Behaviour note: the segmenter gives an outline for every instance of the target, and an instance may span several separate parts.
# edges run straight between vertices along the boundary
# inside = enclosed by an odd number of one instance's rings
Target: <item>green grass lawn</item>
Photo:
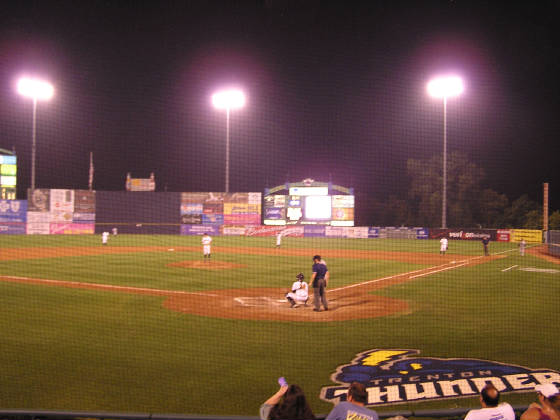
[[[115,411],[257,416],[259,405],[277,389],[276,378],[282,376],[304,388],[316,413],[327,413],[333,406],[317,398],[322,387],[328,386],[337,367],[349,363],[358,353],[375,348],[419,349],[427,357],[472,357],[531,367],[560,370],[560,358],[554,326],[559,314],[560,274],[523,271],[518,268],[558,269],[558,265],[531,256],[519,257],[515,244],[491,243],[491,252],[504,252],[505,258],[478,265],[445,271],[375,291],[376,294],[407,300],[412,312],[380,318],[328,323],[301,323],[228,320],[171,312],[162,307],[162,297],[0,282],[0,367],[0,407],[9,408]],[[244,268],[218,272],[168,267],[168,263],[201,257],[201,252],[161,252],[7,261],[0,262],[0,275],[32,277],[187,291],[254,287],[288,287],[297,272],[310,273],[311,257],[318,248],[324,251],[332,275],[331,288],[417,269],[427,265],[391,261],[328,258],[328,249],[349,249],[439,253],[438,241],[284,238],[282,248],[309,248],[309,257],[266,256],[219,253],[220,246],[274,247],[274,238],[214,237],[215,260],[246,264]],[[14,248],[68,246],[101,246],[100,236],[2,236],[0,248]],[[200,246],[200,237],[121,235],[110,239],[109,246]],[[387,407],[382,410],[436,407],[477,406],[475,398]],[[482,248],[479,242],[450,241],[450,254],[480,256]],[[535,399],[533,393],[507,394],[502,398],[514,404],[527,404]]]

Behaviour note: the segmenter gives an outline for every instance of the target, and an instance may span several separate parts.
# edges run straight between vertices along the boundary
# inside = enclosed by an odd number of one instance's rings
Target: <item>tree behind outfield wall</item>
[[[500,228],[513,228],[542,229],[542,207],[525,194],[511,202],[505,194],[497,192],[489,188],[483,188],[485,175],[483,169],[467,159],[465,155],[458,153],[449,154],[447,169],[447,223],[449,227]],[[386,201],[375,203],[374,217],[374,225],[387,226],[412,226],[441,227],[441,215],[443,180],[442,156],[434,156],[428,160],[407,159],[407,172],[409,179],[408,198],[403,200],[391,195]],[[556,210],[549,216],[549,229],[560,229],[560,211]]]
[[[549,229],[552,230],[560,230],[560,210],[555,210],[557,211],[552,212],[549,217]]]
[[[477,227],[481,226],[490,227],[497,222],[507,203],[507,198],[489,189],[482,190],[482,182],[485,175],[483,170],[474,163],[469,161],[465,155],[458,153],[451,153],[448,158],[447,165],[447,224],[451,227]],[[413,224],[421,226],[441,226],[441,218],[443,179],[442,156],[434,156],[427,161],[412,159],[407,160],[407,171],[410,181],[408,196],[409,208]]]

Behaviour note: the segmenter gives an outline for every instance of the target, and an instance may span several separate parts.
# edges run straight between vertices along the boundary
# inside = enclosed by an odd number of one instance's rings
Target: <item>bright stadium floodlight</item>
[[[464,90],[464,85],[462,79],[457,76],[442,76],[432,79],[427,86],[427,90],[430,96],[443,99],[443,109],[444,113],[443,124],[443,182],[442,205],[442,228],[447,228],[447,98],[459,96]]]
[[[46,101],[51,99],[54,94],[54,88],[50,83],[37,79],[22,77],[17,84],[17,89],[18,93],[33,100],[32,134],[31,183],[31,191],[35,190],[35,171],[36,149],[36,125],[37,101]]]
[[[226,109],[226,157],[225,180],[225,193],[229,192],[229,161],[230,127],[229,129],[230,121],[230,110],[239,109],[245,105],[246,99],[244,94],[241,90],[235,89],[229,89],[220,91],[212,95],[212,102],[214,107],[221,110]]]

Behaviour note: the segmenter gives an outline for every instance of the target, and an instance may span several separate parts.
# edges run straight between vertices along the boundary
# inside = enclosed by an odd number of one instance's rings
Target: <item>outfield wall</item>
[[[244,193],[198,192],[148,192],[35,189],[29,196],[29,200],[0,200],[0,234],[99,234],[116,228],[119,233],[132,234],[154,234],[199,235],[207,233],[213,236],[222,235],[251,236],[274,236],[281,232],[283,236],[306,237],[379,239],[439,239],[444,237],[453,240],[480,240],[486,236],[492,241],[542,243],[542,231],[522,229],[446,229],[418,227],[372,227],[368,226],[342,227],[310,224],[306,225],[262,226],[262,194],[254,192]]]

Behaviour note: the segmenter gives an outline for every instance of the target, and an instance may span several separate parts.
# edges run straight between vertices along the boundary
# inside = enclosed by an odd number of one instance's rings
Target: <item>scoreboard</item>
[[[16,200],[17,171],[17,159],[15,155],[10,154],[6,154],[0,153],[0,199]]]
[[[342,226],[354,226],[354,200],[353,189],[307,179],[299,183],[289,183],[265,190],[263,208],[263,225],[319,225]],[[284,190],[288,194],[281,194]]]

